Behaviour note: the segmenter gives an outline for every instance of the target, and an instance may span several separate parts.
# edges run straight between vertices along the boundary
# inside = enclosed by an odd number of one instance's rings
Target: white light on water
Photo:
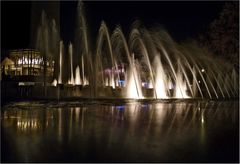
[[[205,72],[205,70],[203,69],[201,69],[201,72]]]

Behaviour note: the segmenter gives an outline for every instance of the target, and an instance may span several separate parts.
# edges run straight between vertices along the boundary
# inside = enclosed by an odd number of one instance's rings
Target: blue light
[[[120,86],[124,86],[125,82],[125,80],[120,80],[118,81]]]
[[[142,82],[143,86],[143,87],[148,88],[149,88],[149,83],[147,82]]]
[[[123,111],[125,108],[125,106],[116,106],[116,109],[119,110]]]
[[[145,110],[146,108],[146,110],[149,109],[149,105],[145,104],[143,104],[142,103],[141,108]]]

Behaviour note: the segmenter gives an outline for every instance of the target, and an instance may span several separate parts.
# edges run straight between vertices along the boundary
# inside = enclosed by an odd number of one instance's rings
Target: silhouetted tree
[[[213,21],[205,34],[201,35],[200,34],[199,40],[203,47],[209,49],[212,53],[212,54],[216,55],[221,58],[225,59],[233,64],[238,67],[239,63],[239,3],[238,1],[235,1],[231,2],[226,2],[218,18]]]

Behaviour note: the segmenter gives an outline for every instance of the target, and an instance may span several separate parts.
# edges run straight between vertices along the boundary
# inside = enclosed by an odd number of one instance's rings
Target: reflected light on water
[[[231,117],[232,121],[234,121],[237,119],[236,115],[237,115],[236,111],[229,113],[227,109],[220,109],[221,104],[214,105],[210,103],[206,103],[203,105],[196,103],[189,104],[180,102],[178,103],[154,103],[150,105],[141,104],[140,102],[132,102],[132,103],[114,106],[105,106],[97,110],[94,105],[86,107],[72,107],[68,108],[59,107],[57,110],[49,109],[47,111],[31,109],[29,110],[14,110],[16,109],[5,110],[1,118],[3,119],[3,125],[7,124],[15,120],[17,129],[37,129],[43,127],[47,128],[52,125],[57,126],[58,135],[60,138],[65,131],[66,126],[63,124],[66,124],[65,120],[68,120],[68,133],[72,133],[73,128],[78,129],[76,125],[81,125],[81,130],[83,130],[85,117],[85,113],[89,113],[91,117],[98,113],[106,118],[111,118],[110,120],[115,120],[119,118],[123,122],[125,117],[130,124],[141,124],[141,121],[146,120],[150,126],[156,123],[160,129],[162,124],[167,122],[168,131],[169,129],[170,131],[173,126],[183,128],[185,128],[180,126],[186,126],[190,127],[197,123],[196,120],[200,119],[202,124],[205,123],[205,115],[211,115],[208,117],[219,119],[223,117]],[[204,107],[202,110],[201,106]],[[57,121],[57,124],[54,123]],[[41,117],[45,116],[45,118]],[[195,118],[199,117],[199,119]]]
[[[20,130],[35,130],[39,128],[41,128],[39,121],[38,123],[37,120],[20,120],[22,121],[17,121],[17,129]]]
[[[204,117],[202,115],[201,120],[202,125],[204,122]]]
[[[27,110],[21,108],[21,103],[15,104],[11,106],[4,107],[1,115],[2,125],[2,130],[6,136],[5,138],[11,138],[11,142],[19,149],[20,155],[27,151],[29,160],[34,159],[37,153],[44,154],[44,158],[49,159],[48,154],[40,151],[42,147],[51,150],[50,146],[56,147],[61,152],[69,151],[78,154],[83,158],[83,154],[87,151],[94,154],[94,150],[101,154],[104,152],[112,156],[116,156],[116,149],[119,150],[117,154],[127,158],[133,158],[134,154],[142,153],[146,156],[150,154],[153,159],[169,159],[171,156],[164,154],[169,151],[173,151],[177,146],[181,155],[186,149],[200,153],[208,151],[207,145],[210,141],[209,135],[213,135],[215,130],[223,131],[226,126],[234,127],[238,122],[238,103],[226,102],[223,103],[208,101],[209,102],[200,101],[182,102],[184,101],[164,102],[157,101],[149,103],[138,102],[120,103],[116,105],[98,102],[89,105],[61,103],[57,104],[43,104],[33,105],[34,107],[29,106]],[[26,144],[24,148],[20,145],[30,142],[36,139],[34,147],[39,147],[39,150],[30,145]],[[191,147],[186,147],[182,145],[194,145],[195,149]],[[62,149],[61,145],[65,145],[69,150]],[[56,152],[50,151],[57,157],[60,155]],[[207,129],[211,129],[211,133],[208,133]],[[79,156],[73,156],[77,159]],[[16,136],[21,136],[21,138],[15,137]]]

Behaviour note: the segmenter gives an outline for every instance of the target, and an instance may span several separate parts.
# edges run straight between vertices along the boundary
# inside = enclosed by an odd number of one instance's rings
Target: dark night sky
[[[99,28],[101,20],[104,20],[111,31],[113,30],[116,25],[121,25],[124,33],[128,33],[130,25],[137,19],[142,21],[146,27],[152,27],[160,23],[170,34],[174,39],[178,41],[186,39],[190,37],[194,38],[200,33],[204,31],[214,19],[218,17],[219,13],[222,9],[224,2],[222,1],[204,1],[196,2],[192,1],[178,2],[168,1],[170,2],[158,1],[149,2],[145,1],[121,1],[117,2],[111,1],[99,2],[89,1],[85,3],[86,14],[88,25],[92,38],[94,38]],[[18,48],[24,48],[28,47],[30,38],[30,26],[31,2],[1,2],[1,44],[3,50]],[[73,40],[74,34],[74,28],[76,13],[76,7],[77,3],[76,1],[70,2],[61,2],[61,36],[65,43]]]

